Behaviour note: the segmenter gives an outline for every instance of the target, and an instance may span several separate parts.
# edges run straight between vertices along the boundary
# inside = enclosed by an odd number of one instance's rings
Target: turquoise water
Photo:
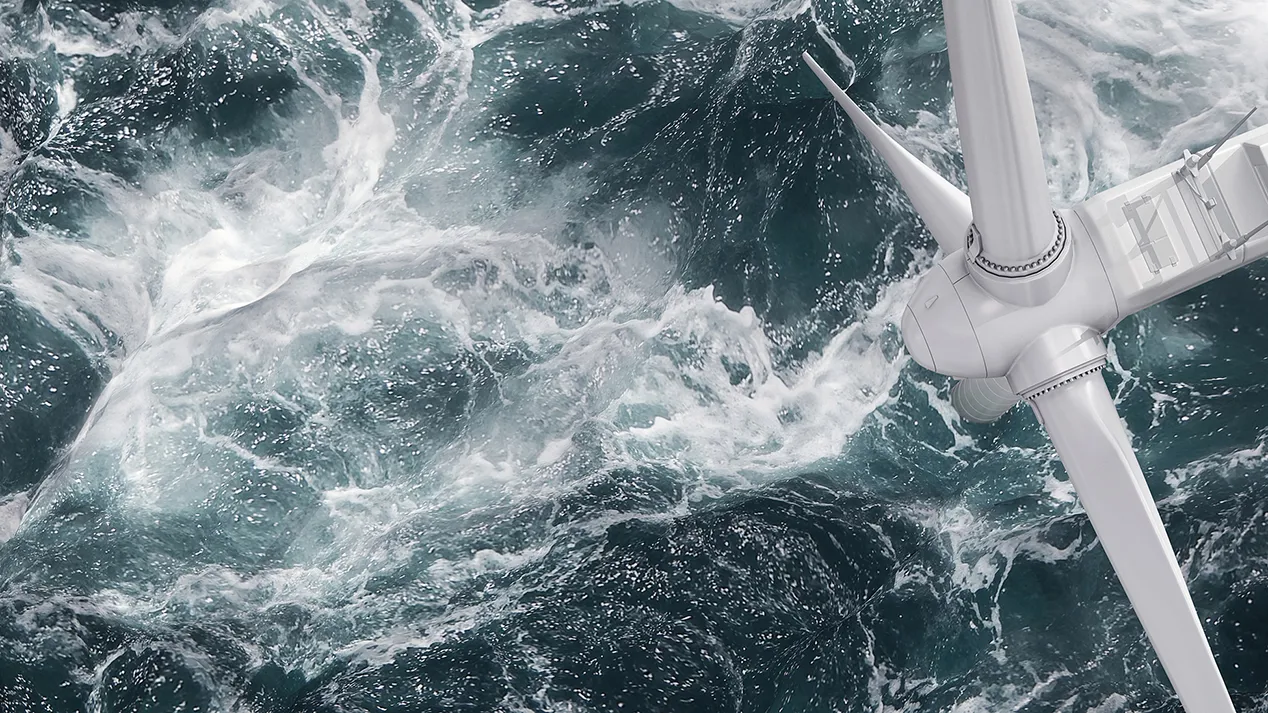
[[[939,2],[644,2],[333,0],[23,0],[0,11],[0,712],[719,711],[1180,711],[1042,431],[1022,408],[989,427],[960,423],[947,403],[948,383],[904,356],[895,321],[935,249],[887,173],[797,58],[807,48],[913,151],[962,182]],[[1240,711],[1268,710],[1268,463],[1265,459],[1268,268],[1258,264],[1126,321],[1112,336],[1111,382]],[[1018,5],[1055,201],[1066,205],[1217,139],[1240,114],[1268,99],[1268,14],[1256,0],[1095,3],[1061,0]]]

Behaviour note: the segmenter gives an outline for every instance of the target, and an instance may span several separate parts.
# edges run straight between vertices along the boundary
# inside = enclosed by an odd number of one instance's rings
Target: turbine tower
[[[874,123],[807,53],[802,57],[890,167],[946,257],[923,276],[902,318],[902,337],[913,360],[928,369],[957,379],[951,401],[965,419],[988,423],[1022,400],[1028,401],[1056,448],[1101,543],[1187,713],[1230,713],[1234,710],[1153,499],[1102,375],[1107,353],[1102,337],[1125,317],[1268,254],[1268,152],[1268,125],[1233,138],[1250,114],[1213,147],[1104,192],[1070,209],[1054,210],[1050,200],[1039,136],[1011,0],[943,0],[954,93],[969,187],[968,197],[909,153]]]

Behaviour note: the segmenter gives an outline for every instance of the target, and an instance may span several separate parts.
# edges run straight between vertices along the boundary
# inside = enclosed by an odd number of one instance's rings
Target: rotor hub
[[[936,372],[960,378],[1007,377],[1032,344],[1052,330],[1077,324],[1097,335],[1105,333],[1120,317],[1106,271],[1080,220],[1072,216],[1061,216],[1060,229],[1049,253],[1036,272],[1009,277],[983,271],[979,257],[960,250],[945,258],[922,278],[902,319],[902,335],[909,352],[918,363]],[[1022,379],[1027,383],[1010,383],[1016,393],[1024,396],[1031,387],[1037,387],[1042,379]],[[1059,376],[1065,367],[1043,378]]]

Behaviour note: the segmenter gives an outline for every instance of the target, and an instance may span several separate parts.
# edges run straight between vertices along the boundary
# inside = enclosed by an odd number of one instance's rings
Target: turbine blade
[[[996,262],[1011,264],[1025,263],[1044,253],[1053,241],[1056,228],[1033,105],[1012,8],[1012,0],[943,0],[955,103],[975,223],[982,236],[983,255]]]
[[[1234,709],[1212,654],[1162,522],[1103,378],[1094,373],[1031,399],[1037,414],[1049,433],[1099,539],[1187,713],[1233,713]]]
[[[969,199],[965,194],[901,146],[870,119],[807,53],[803,53],[802,58],[845,111],[855,126],[881,156],[894,174],[920,217],[944,253],[948,255],[964,247],[968,229],[973,219]]]

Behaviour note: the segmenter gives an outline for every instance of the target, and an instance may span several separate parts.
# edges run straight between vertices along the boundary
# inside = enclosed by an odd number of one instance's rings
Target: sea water
[[[2,712],[723,711],[1180,711],[1179,706],[1044,434],[1024,407],[985,427],[961,422],[947,403],[949,383],[905,357],[895,322],[936,249],[885,168],[797,58],[807,49],[900,141],[957,183],[964,183],[939,3],[933,0],[420,0],[11,0],[0,8],[0,704]],[[1239,709],[1268,711],[1267,267],[1255,265],[1126,320],[1112,335],[1109,380]],[[1017,8],[1055,203],[1065,206],[1215,141],[1244,112],[1268,100],[1268,12],[1259,0],[1024,0]]]

